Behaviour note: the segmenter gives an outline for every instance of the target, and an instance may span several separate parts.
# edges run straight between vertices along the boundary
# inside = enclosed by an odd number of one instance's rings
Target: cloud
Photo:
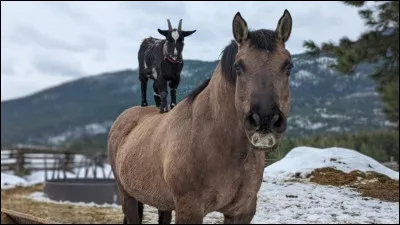
[[[32,64],[35,69],[42,74],[56,75],[65,76],[69,76],[78,77],[83,75],[82,67],[80,62],[79,61],[72,58],[52,56],[36,56],[33,61]]]
[[[76,52],[82,52],[92,50],[104,50],[106,47],[106,43],[100,39],[83,34],[79,36],[77,41],[73,42],[69,40],[64,40],[53,37],[52,34],[46,35],[40,32],[34,27],[26,25],[23,25],[16,28],[12,34],[8,38],[11,42],[15,42],[18,44],[27,45],[31,45],[35,44],[45,49],[56,49],[69,51]]]
[[[86,1],[70,2],[2,2],[1,3],[1,63],[2,100],[25,95],[71,79],[116,70],[137,68],[137,52],[143,39],[150,36],[162,38],[156,28],[167,29],[166,18],[170,18],[173,26],[177,27],[179,19],[183,19],[183,29],[198,31],[185,39],[185,46],[183,54],[186,59],[195,59],[211,61],[218,59],[222,50],[232,38],[232,18],[239,10],[251,29],[275,29],[278,21],[285,9],[289,10],[293,19],[293,31],[286,47],[293,54],[304,52],[302,45],[304,40],[312,39],[319,43],[323,41],[338,41],[343,35],[354,39],[365,29],[356,8],[347,6],[340,2],[232,2],[167,2],[163,1],[153,2],[90,2]],[[7,88],[3,90],[3,84],[7,86],[14,85],[22,88]],[[25,88],[28,83],[34,84],[29,88]]]

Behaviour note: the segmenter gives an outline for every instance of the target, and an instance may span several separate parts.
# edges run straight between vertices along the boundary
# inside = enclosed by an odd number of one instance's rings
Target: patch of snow
[[[302,83],[298,81],[292,80],[290,80],[290,85],[294,87],[297,87],[301,86]]]
[[[344,119],[350,119],[352,118],[347,116],[336,114],[332,114],[322,113],[320,114],[322,118],[327,118],[331,119],[329,118]]]
[[[289,152],[284,158],[279,161],[268,166],[264,171],[264,177],[271,177],[275,178],[288,179],[298,172],[303,176],[310,174],[314,170],[318,168],[331,167],[344,172],[348,173],[354,170],[359,170],[363,172],[372,171],[380,173],[397,180],[399,179],[399,173],[386,167],[375,160],[354,150],[335,147],[322,149],[310,147],[296,147]]]
[[[295,79],[302,80],[307,80],[316,78],[317,77],[313,74],[306,70],[300,69],[302,70],[300,70],[294,74]]]
[[[344,97],[346,99],[354,98],[358,98],[370,96],[378,96],[378,93],[374,91],[370,91],[372,92],[359,92],[350,94]]]
[[[108,203],[102,204],[97,204],[93,202],[89,203],[81,202],[60,201],[55,201],[50,199],[45,193],[41,192],[34,192],[27,196],[27,197],[37,201],[59,204],[69,204],[78,206],[91,207],[109,207],[119,209],[121,208],[121,206],[116,204],[106,204]]]
[[[318,223],[320,224],[329,223],[398,223],[399,219],[399,203],[392,203],[379,201],[374,199],[361,197],[359,193],[346,188],[342,188],[312,184],[305,184],[290,182],[278,181],[267,177],[265,182],[263,182],[258,196],[258,201],[256,214],[252,221],[253,224],[277,224],[281,223],[288,224],[311,223]]]
[[[95,135],[107,133],[111,126],[113,121],[104,121],[106,122],[98,123],[91,123],[86,125],[73,128],[70,129],[61,133],[48,138],[47,141],[53,144],[59,144],[65,141],[70,138],[82,137],[84,135],[89,135],[93,136]]]
[[[337,132],[343,131],[342,130],[342,128],[337,126],[333,127],[330,128],[326,130],[328,131]]]
[[[13,188],[14,187],[20,185],[26,185],[27,183],[27,181],[26,181],[20,177],[8,174],[1,172],[1,189]]]
[[[87,125],[83,128],[90,134],[95,135],[105,133],[107,132],[107,127],[104,126],[100,124],[94,123],[92,123]]]
[[[393,127],[397,127],[398,125],[398,123],[394,123],[390,121],[384,121],[383,124],[384,126]]]
[[[327,126],[329,124],[319,122],[315,123],[313,123],[307,118],[302,117],[298,116],[294,116],[290,118],[289,119],[289,123],[293,123],[297,125],[299,127],[308,130],[316,130]]]

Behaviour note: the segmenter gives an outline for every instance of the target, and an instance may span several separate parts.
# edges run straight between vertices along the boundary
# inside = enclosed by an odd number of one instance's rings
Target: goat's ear
[[[183,37],[186,37],[191,35],[197,31],[195,30],[191,30],[193,31],[182,31],[182,33]]]
[[[162,35],[166,37],[168,36],[169,31],[168,30],[164,30],[158,29],[158,32]]]
[[[233,35],[236,41],[239,45],[243,43],[248,37],[248,33],[249,33],[247,24],[245,20],[242,17],[240,13],[238,11],[234,17],[232,25]]]

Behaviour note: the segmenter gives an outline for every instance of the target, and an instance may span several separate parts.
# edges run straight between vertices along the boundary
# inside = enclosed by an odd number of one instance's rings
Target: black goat
[[[160,107],[160,114],[168,111],[167,103],[168,87],[169,86],[171,90],[171,103],[170,108],[172,109],[176,104],[176,89],[178,88],[180,81],[180,74],[184,64],[182,56],[182,52],[184,45],[184,38],[194,33],[197,30],[189,31],[184,31],[181,29],[182,23],[182,18],[179,22],[178,29],[173,29],[169,19],[167,19],[169,30],[164,30],[158,29],[158,32],[162,35],[166,37],[166,39],[158,39],[151,37],[144,39],[140,46],[138,54],[139,68],[139,79],[141,83],[142,107],[148,106],[146,95],[148,79],[153,79],[154,99],[157,107]]]

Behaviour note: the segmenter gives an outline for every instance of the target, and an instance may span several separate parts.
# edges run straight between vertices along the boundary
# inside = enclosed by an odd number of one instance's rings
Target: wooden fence
[[[27,171],[48,170],[57,170],[72,171],[76,166],[78,159],[85,156],[73,152],[64,150],[38,146],[28,146],[19,145],[11,147],[9,150],[1,150],[1,171],[13,171],[17,174],[26,173]]]

